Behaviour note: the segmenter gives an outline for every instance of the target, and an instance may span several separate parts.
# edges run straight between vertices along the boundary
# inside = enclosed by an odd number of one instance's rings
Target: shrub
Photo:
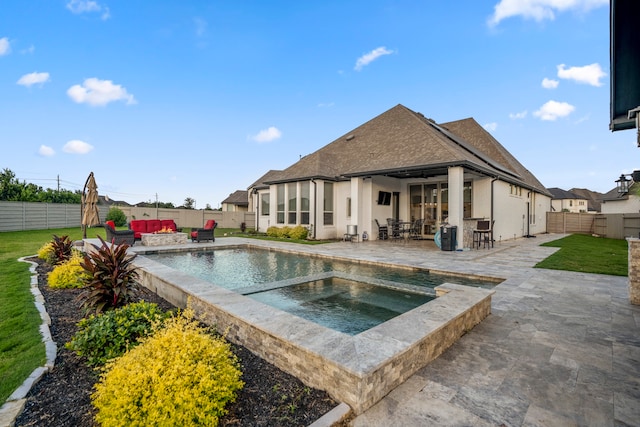
[[[83,258],[79,251],[74,250],[68,260],[58,265],[49,273],[47,281],[49,286],[52,288],[79,288],[84,287],[85,271],[81,265]]]
[[[96,421],[103,426],[173,426],[218,425],[218,418],[226,413],[225,405],[235,400],[237,391],[243,387],[238,361],[231,351],[229,344],[222,339],[211,336],[193,320],[193,311],[187,308],[182,315],[167,319],[163,327],[121,357],[107,363],[106,370],[102,375],[90,399],[97,410]]]
[[[93,315],[80,321],[78,325],[78,330],[71,340],[65,345],[67,349],[75,351],[78,356],[86,358],[89,366],[97,366],[105,364],[109,360],[121,356],[128,350],[137,345],[140,339],[150,335],[156,323],[161,323],[168,316],[155,304],[142,301],[141,302],[129,304],[121,308],[98,315]]]
[[[278,237],[279,235],[279,227],[273,226],[269,226],[266,233],[268,237]]]
[[[40,248],[37,253],[38,258],[41,259],[50,264],[54,264],[55,262],[55,256],[53,248],[53,244],[51,241],[46,243],[41,247]]]
[[[125,225],[127,224],[127,220],[126,216],[122,210],[117,207],[113,206],[109,209],[109,211],[105,220],[110,220],[114,222],[116,226],[120,227]]]
[[[306,239],[308,235],[308,229],[301,225],[299,225],[292,228],[289,233],[289,236],[291,239],[302,240]]]
[[[99,235],[98,237],[102,243],[101,247],[94,246],[94,250],[85,255],[81,264],[88,276],[85,281],[87,288],[80,296],[84,309],[93,311],[97,314],[109,309],[116,308],[127,303],[136,287],[138,275],[132,263],[136,255],[128,255],[127,250],[129,246],[125,244],[116,245],[112,242],[109,246]]]
[[[289,234],[291,230],[291,227],[287,226],[285,226],[279,228],[277,237],[280,238],[286,239],[290,237]]]
[[[54,264],[60,264],[68,260],[71,256],[73,244],[68,235],[61,236],[53,235],[52,246],[53,250],[53,254]]]

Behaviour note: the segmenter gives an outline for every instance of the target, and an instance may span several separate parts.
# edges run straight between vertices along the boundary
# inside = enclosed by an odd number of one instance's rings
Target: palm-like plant
[[[79,297],[84,308],[88,311],[94,311],[98,314],[106,310],[113,309],[126,304],[131,300],[132,294],[137,285],[138,274],[132,262],[136,255],[127,255],[128,244],[115,245],[113,242],[109,245],[98,235],[102,243],[101,247],[94,246],[96,250],[85,255],[81,264],[88,276],[85,280],[86,287],[84,291]]]
[[[54,260],[55,264],[60,264],[70,259],[72,251],[73,244],[68,235],[61,236],[53,235],[52,245],[53,255]]]

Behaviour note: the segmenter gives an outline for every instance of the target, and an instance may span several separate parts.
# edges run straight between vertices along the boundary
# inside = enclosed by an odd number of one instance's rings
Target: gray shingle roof
[[[231,204],[239,206],[248,206],[248,190],[237,190],[224,200],[222,203]]]
[[[273,178],[262,180],[263,183],[283,182],[315,178],[341,180],[352,176],[375,175],[408,176],[412,173],[446,174],[446,167],[458,165],[485,175],[498,177],[537,190],[547,195],[545,187],[485,130],[472,119],[466,119],[441,125],[399,104],[342,136],[313,153],[304,157]]]

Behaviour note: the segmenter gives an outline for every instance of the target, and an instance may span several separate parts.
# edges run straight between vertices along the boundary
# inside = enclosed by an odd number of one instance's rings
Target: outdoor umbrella
[[[97,186],[95,181],[93,172],[91,172],[85,184],[82,195],[82,202],[81,206],[82,212],[82,218],[83,238],[86,238],[86,231],[87,227],[91,227],[100,223],[98,207],[97,208],[98,198]]]

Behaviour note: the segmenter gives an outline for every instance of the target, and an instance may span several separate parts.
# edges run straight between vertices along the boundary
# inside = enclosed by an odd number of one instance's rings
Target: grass
[[[0,232],[0,315],[0,386],[0,406],[32,372],[35,368],[45,365],[45,351],[39,329],[42,322],[34,303],[34,298],[30,291],[30,276],[28,264],[17,261],[19,257],[35,255],[38,249],[47,242],[51,241],[54,234],[59,236],[68,235],[71,240],[79,240],[82,236],[81,228],[73,228],[8,232]],[[241,233],[239,229],[215,229],[216,237],[228,236],[247,237],[269,240],[283,240],[245,233]],[[106,239],[104,228],[88,228],[87,238],[94,238],[98,235]],[[317,244],[325,242],[286,239],[286,241],[298,243]],[[187,233],[191,228],[186,228]]]
[[[53,235],[68,235],[73,241],[82,238],[82,230],[77,228],[9,232],[0,233],[0,297],[0,379],[0,404],[6,400],[13,392],[32,372],[36,368],[45,364],[45,350],[39,330],[41,322],[40,316],[34,305],[34,298],[30,291],[30,276],[28,264],[17,261],[19,257],[34,255],[43,244],[51,240]],[[105,238],[103,228],[88,229],[87,236],[94,237],[98,234]]]
[[[628,244],[626,240],[594,237],[587,235],[574,234],[558,240],[542,244],[542,246],[557,247],[561,249],[535,266],[538,268],[542,268],[600,274],[623,276],[628,275]]]

